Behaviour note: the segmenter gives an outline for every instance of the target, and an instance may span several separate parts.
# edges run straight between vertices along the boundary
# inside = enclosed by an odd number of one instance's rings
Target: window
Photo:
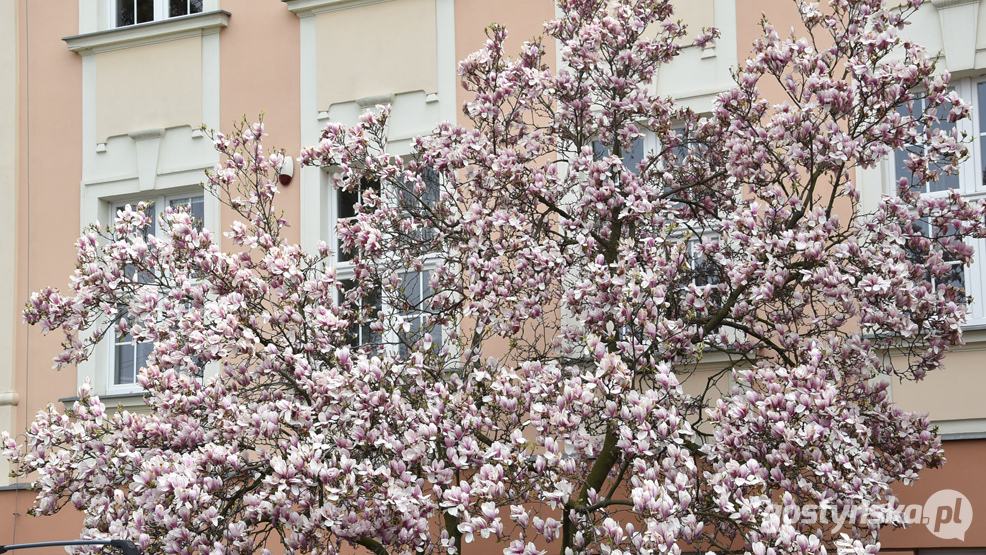
[[[147,342],[135,343],[129,333],[115,338],[112,348],[112,362],[108,384],[112,387],[131,389],[136,385],[139,369],[145,365],[147,359],[153,348],[152,344]],[[160,222],[157,207],[162,206],[176,207],[185,206],[201,228],[204,218],[204,197],[200,195],[178,195],[147,199],[150,204],[149,211],[151,222],[145,233],[145,237],[149,235],[161,235]],[[133,205],[137,202],[114,203],[112,213],[119,214],[128,204]],[[150,276],[136,276],[139,282],[150,282]]]
[[[380,185],[378,181],[372,181],[362,180],[357,190],[351,191],[336,190],[336,224],[353,220],[357,217],[356,207],[359,203],[361,205],[364,199],[364,194],[371,190],[378,194],[380,190]],[[350,262],[356,253],[350,250],[345,250],[342,245],[341,237],[336,240],[337,250],[337,262]]]
[[[638,137],[629,147],[624,149],[621,157],[625,167],[635,174],[639,172],[638,166],[643,159],[645,150],[644,139]],[[605,157],[610,155],[610,149],[598,140],[592,141],[593,156],[594,160],[600,160]]]
[[[401,282],[401,296],[405,304],[398,308],[406,328],[398,331],[398,349],[401,356],[406,356],[412,346],[430,336],[430,346],[426,344],[421,345],[424,351],[442,344],[442,331],[440,326],[429,325],[428,318],[430,314],[428,303],[433,294],[430,284],[430,273],[427,269],[419,272],[408,272],[400,274]]]
[[[931,245],[937,240],[954,234],[954,229],[950,227],[944,229],[932,227],[926,220],[917,220],[912,225],[912,230],[918,238],[907,245],[909,259],[916,263],[925,263],[929,257]],[[943,257],[944,264],[950,267],[945,275],[937,278],[930,275],[926,277],[933,287],[948,286],[965,289],[965,268],[946,250]],[[959,297],[964,301],[965,295]]]
[[[121,27],[203,12],[203,0],[116,0],[116,26]]]
[[[376,349],[386,344],[394,346],[396,354],[403,357],[409,353],[410,347],[430,334],[432,348],[442,344],[442,331],[439,326],[430,326],[428,319],[428,301],[434,295],[429,284],[431,273],[426,260],[422,270],[399,272],[400,283],[395,291],[384,291],[380,284],[359,284],[355,278],[352,264],[357,252],[344,248],[342,239],[338,234],[338,224],[353,221],[359,212],[357,206],[362,206],[367,192],[381,193],[381,187],[378,181],[362,180],[357,190],[347,191],[335,189],[330,197],[335,202],[330,211],[335,217],[334,225],[337,269],[341,278],[341,286],[337,299],[356,321],[347,332],[347,343],[350,347]],[[418,217],[438,200],[440,189],[437,175],[427,170],[422,173],[422,187],[400,191],[398,203],[406,217]],[[406,237],[415,244],[428,244],[434,236],[434,229],[417,226]],[[393,330],[390,325],[383,333],[372,329],[371,323],[379,318],[381,311],[390,323],[399,318],[405,323],[403,329]]]
[[[939,177],[937,181],[926,184],[921,187],[913,185],[914,179],[906,164],[910,154],[923,155],[927,150],[926,145],[920,144],[895,153],[895,171],[897,179],[907,178],[912,185],[912,189],[917,190],[922,193],[933,193],[946,191],[950,189],[960,189],[959,175],[945,175],[938,167],[932,168],[939,172]],[[948,102],[939,106],[937,116],[940,120],[938,128],[949,133],[955,132],[956,124],[947,122],[947,115],[952,106]],[[924,112],[927,108],[927,102],[923,97],[913,101],[913,112],[905,106],[898,108],[902,115],[908,116],[912,114],[916,117]],[[918,130],[919,136],[927,130],[924,126],[919,126]]]
[[[972,120],[955,123],[948,123],[946,116],[951,107],[948,103],[939,108],[939,127],[948,132],[955,132],[972,138],[969,157],[960,163],[958,173],[950,176],[939,174],[939,181],[914,189],[924,195],[942,195],[950,189],[961,191],[965,199],[972,201],[986,199],[986,75],[976,78],[957,79],[952,81],[952,88],[961,97],[972,104],[974,116]],[[965,268],[946,253],[944,262],[953,268],[944,276],[928,280],[936,287],[945,286],[964,287],[966,300],[968,304],[968,325],[986,325],[986,289],[986,265],[981,254],[977,254],[971,267]],[[932,229],[926,221],[914,222],[913,230],[917,236],[908,246],[909,256],[914,260],[922,260],[928,256],[928,246],[933,241],[950,233],[948,229]],[[896,182],[901,178],[911,179],[911,173],[905,164],[910,153],[923,154],[925,146],[917,145],[907,150],[896,152],[888,165],[890,191],[895,190]],[[921,97],[913,102],[913,113],[918,114],[928,107],[926,101]],[[986,240],[970,238],[969,242],[978,252],[986,248]],[[904,107],[900,113],[911,116],[911,111]]]
[[[349,303],[351,313],[356,322],[347,331],[347,344],[353,348],[368,346],[373,347],[381,344],[381,334],[372,329],[370,322],[376,319],[383,307],[380,284],[376,284],[357,292],[357,282],[351,278],[342,281],[343,288],[338,295],[338,302],[344,306]]]
[[[440,196],[440,183],[437,174],[427,167],[422,173],[422,187],[414,188],[408,186],[407,190],[402,191],[400,204],[405,218],[427,219],[429,211],[438,204]],[[409,233],[409,241],[430,243],[434,237],[434,229],[432,228],[418,226]]]

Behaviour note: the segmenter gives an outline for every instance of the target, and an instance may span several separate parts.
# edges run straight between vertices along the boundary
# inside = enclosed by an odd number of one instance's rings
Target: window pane
[[[359,194],[355,191],[344,191],[340,190],[337,197],[338,201],[338,205],[337,218],[340,220],[355,217],[355,206],[359,201]]]
[[[153,202],[149,202],[145,212],[145,213],[149,218],[148,226],[143,231],[143,237],[146,242],[148,236],[156,233],[156,210]],[[139,201],[115,206],[115,217],[119,217],[123,212],[128,204],[130,205],[132,210],[136,211]]]
[[[381,340],[380,334],[372,330],[368,322],[375,319],[382,308],[381,289],[377,286],[368,289],[364,287],[362,299],[358,299],[361,314],[355,314],[362,324],[351,325],[347,332],[347,344],[353,347],[357,347],[370,344],[379,344]],[[339,301],[341,305],[347,301],[347,293],[355,289],[357,284],[355,280],[341,280],[342,289],[339,293]]]
[[[421,291],[421,274],[417,272],[401,273],[404,300],[414,309],[418,309],[422,300]]]
[[[187,0],[170,0],[169,5],[169,17],[175,17],[189,14],[188,13],[188,5]]]
[[[190,9],[189,12],[192,13],[201,13],[203,10],[203,0],[191,0],[189,4]]]
[[[959,189],[959,177],[957,174],[949,175],[945,175],[942,171],[940,167],[934,167],[935,170],[939,172],[939,179],[933,183],[929,184],[928,191],[933,192],[937,192],[946,191],[950,189]]]
[[[409,354],[409,347],[413,346],[415,343],[423,337],[421,318],[418,316],[410,318],[405,318],[405,322],[410,323],[410,331],[406,332],[402,331],[398,333],[399,339],[398,352],[400,357],[405,359]]]
[[[198,228],[202,228],[204,224],[204,197],[200,196],[190,199],[190,213],[196,220]]]
[[[643,159],[644,152],[642,139],[637,139],[632,144],[624,153],[623,157],[624,165],[634,173],[638,173],[639,170],[638,165]]]
[[[118,0],[117,5],[117,26],[119,27],[133,25],[135,21],[135,0]]]
[[[139,23],[149,22],[154,20],[154,0],[136,0],[136,22]]]
[[[348,191],[337,190],[337,204],[336,208],[337,222],[356,217],[355,206],[363,201],[363,197],[362,193],[371,189],[375,191],[379,194],[380,189],[380,185],[378,181],[373,181],[363,180],[358,191]],[[342,247],[342,242],[340,238],[337,242],[337,259],[342,262],[351,260],[354,256],[356,252],[350,251],[344,251]]]
[[[148,357],[153,349],[153,343],[147,342],[141,342],[136,345],[136,352],[135,369],[139,369],[146,366]]]
[[[135,365],[134,367],[135,351],[134,346],[128,343],[123,345],[116,345],[114,383],[117,384],[131,384],[135,383]],[[125,339],[130,338],[127,335]]]
[[[200,196],[191,197],[171,199],[169,202],[169,207],[175,208],[182,206],[186,206],[195,223],[196,228],[200,229],[203,227],[204,217],[204,197]]]
[[[629,147],[624,149],[622,155],[622,160],[624,164],[631,172],[635,173],[639,172],[637,166],[643,158],[643,140],[638,138]],[[611,152],[610,148],[606,146],[599,141],[592,141],[593,159],[597,161],[604,157],[609,156]]]
[[[977,84],[977,110],[979,114],[979,132],[982,168],[981,169],[981,184],[986,186],[986,140],[983,139],[984,134],[986,134],[986,82]]]

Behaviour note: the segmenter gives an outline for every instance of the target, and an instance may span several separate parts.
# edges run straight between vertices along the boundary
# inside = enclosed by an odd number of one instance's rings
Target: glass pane
[[[636,139],[633,143],[624,153],[623,160],[626,167],[634,173],[638,173],[639,170],[638,165],[643,159],[644,152],[642,139]]]
[[[955,287],[964,287],[964,268],[960,263],[951,265],[948,273],[940,279],[940,285],[951,285]]]
[[[899,150],[894,152],[895,170],[895,181],[899,181],[900,178],[905,177],[909,180],[911,179],[911,175],[905,163],[909,157],[907,151]]]
[[[983,166],[981,173],[981,184],[986,186],[986,140],[980,137],[981,149],[981,157]]]
[[[928,256],[928,249],[929,245],[925,242],[920,240],[908,240],[905,246],[910,262],[918,264],[924,264]],[[925,220],[918,220],[912,223],[911,228],[912,234],[922,237],[930,239],[930,226]]]
[[[402,283],[403,293],[404,298],[409,305],[413,308],[417,308],[422,301],[421,292],[421,274],[414,272],[409,273],[403,273],[400,275]]]
[[[353,191],[344,191],[340,190],[337,197],[338,201],[337,220],[345,219],[355,217],[355,206],[359,201],[359,196],[357,192]]]
[[[169,17],[175,17],[189,14],[188,13],[188,7],[187,0],[170,0],[169,5]]]
[[[983,109],[986,105],[986,82],[982,82],[977,85],[977,102],[979,121],[979,133],[981,134],[986,133],[986,113]]]
[[[338,261],[342,262],[346,262],[350,261],[354,258],[355,254],[355,249],[346,249],[344,248],[342,239],[341,238],[337,240],[337,257]]]
[[[436,346],[432,348],[440,349],[442,345],[443,341],[442,329],[441,326],[434,326],[430,332],[432,337],[432,341],[434,346]]]
[[[139,23],[149,22],[154,20],[154,0],[136,0],[136,22]]]
[[[356,347],[369,344],[380,344],[380,334],[372,330],[367,322],[374,320],[382,308],[382,302],[381,291],[379,287],[374,287],[368,289],[364,288],[362,299],[358,299],[361,313],[354,315],[363,323],[350,326],[346,334],[348,346]],[[342,288],[339,292],[339,300],[340,304],[347,302],[347,293],[356,288],[356,281],[351,279],[341,281]]]
[[[183,206],[187,207],[190,214],[195,222],[196,228],[200,229],[203,227],[204,217],[204,199],[202,196],[192,197],[173,199],[169,200],[169,207],[176,208],[179,206]]]
[[[425,184],[426,188],[422,195],[422,200],[430,206],[435,206],[440,198],[440,180],[438,174],[429,168],[422,174],[422,178]]]
[[[399,341],[398,350],[400,357],[404,357],[408,356],[410,347],[423,337],[421,317],[414,317],[412,318],[405,318],[405,322],[410,323],[410,331],[406,332],[401,331],[398,333]]]
[[[945,175],[942,171],[940,167],[935,166],[934,169],[939,172],[939,177],[937,181],[929,184],[928,191],[933,192],[937,192],[946,191],[950,189],[959,189],[959,177],[957,174],[949,175]]]
[[[637,165],[643,158],[643,139],[637,139],[627,148],[623,150],[622,159],[625,166],[634,173],[638,173]],[[611,154],[611,150],[599,141],[592,141],[593,154],[593,158],[597,161]]]
[[[143,342],[136,345],[136,353],[135,368],[139,369],[146,366],[148,357],[153,349],[153,343],[149,342]]]
[[[149,217],[149,222],[147,228],[144,229],[142,234],[145,241],[147,240],[148,236],[156,232],[156,211],[153,202],[150,202],[144,213]],[[119,217],[124,211],[126,206],[130,205],[132,210],[136,211],[139,201],[120,205],[115,208],[115,217]]]
[[[948,115],[952,108],[952,104],[949,102],[945,102],[938,107],[936,115],[939,121],[938,122],[937,127],[945,131],[950,134],[955,130],[955,123],[948,120]],[[955,89],[950,89],[950,91]]]
[[[189,4],[190,9],[189,12],[192,13],[201,13],[203,10],[203,0],[191,0]]]
[[[135,5],[134,7],[135,0],[118,0],[117,5],[117,26],[119,27],[133,25],[135,20]]]
[[[598,161],[604,157],[609,155],[609,149],[603,145],[600,141],[592,141],[593,159],[594,161]]]
[[[115,351],[115,361],[114,384],[130,384],[135,383],[135,365],[134,367],[135,351],[134,346],[129,343],[124,345],[117,345]]]
[[[190,206],[190,212],[200,223],[201,226],[204,221],[204,197],[200,196],[191,199]]]

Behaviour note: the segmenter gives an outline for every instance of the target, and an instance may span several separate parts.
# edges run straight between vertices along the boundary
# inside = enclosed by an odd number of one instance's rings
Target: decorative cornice
[[[17,391],[8,391],[0,392],[0,406],[14,406],[18,405],[19,401],[19,395]]]
[[[138,141],[150,139],[159,139],[165,135],[165,129],[161,128],[151,128],[142,130],[132,131],[128,133],[128,136],[135,141]]]
[[[392,0],[282,0],[290,11],[299,17],[309,17],[317,14],[354,8],[379,3],[391,1]]]
[[[355,100],[356,104],[362,109],[372,108],[378,105],[385,105],[394,103],[396,95],[392,93],[382,94],[362,97]]]
[[[212,11],[173,18],[62,38],[70,50],[84,56],[96,53],[216,33],[228,26],[230,13],[223,10]]]
[[[940,10],[945,8],[967,4],[976,3],[980,0],[931,0],[931,2],[936,8]]]

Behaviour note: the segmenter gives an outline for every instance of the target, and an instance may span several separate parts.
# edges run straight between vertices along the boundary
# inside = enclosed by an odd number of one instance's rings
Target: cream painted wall
[[[986,353],[986,343],[982,342],[983,337],[974,337],[971,332],[967,340],[979,340],[948,355],[945,366],[942,370],[930,373],[920,382],[893,382],[892,387],[893,401],[904,410],[922,412],[927,412],[934,421],[986,419],[986,365],[983,360]]]
[[[714,0],[672,0],[675,12],[675,18],[681,20],[687,25],[688,37],[693,38],[700,32],[703,27],[715,27]]]
[[[127,134],[132,131],[158,127],[165,128],[186,125],[196,127],[202,123],[202,38],[192,38],[150,44],[132,48],[107,51],[95,54],[96,78],[96,113],[97,141],[104,142],[108,137]]]
[[[393,0],[321,13],[316,16],[318,84],[318,107],[323,110],[334,104],[373,95],[419,91],[434,93],[438,90],[436,60],[436,13],[434,0]]]

